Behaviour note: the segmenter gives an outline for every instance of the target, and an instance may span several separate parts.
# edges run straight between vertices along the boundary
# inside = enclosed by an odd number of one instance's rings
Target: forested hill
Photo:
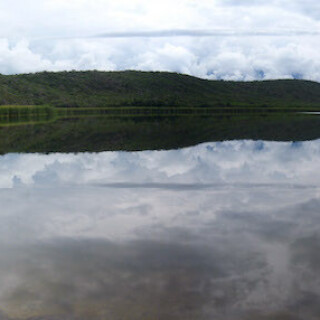
[[[12,75],[8,76],[0,75],[0,105],[14,104],[39,105],[47,104],[60,107],[96,107],[119,106],[168,106],[221,107],[279,107],[283,108],[290,107],[320,107],[320,83],[300,80],[284,80],[245,82],[212,81],[179,74],[163,72],[141,72],[135,71],[113,72],[103,72],[93,71],[79,72],[74,71],[70,72],[45,72],[32,74]]]

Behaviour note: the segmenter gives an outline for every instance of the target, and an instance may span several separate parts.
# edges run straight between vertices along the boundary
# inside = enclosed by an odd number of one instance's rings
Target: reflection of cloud
[[[0,187],[22,186],[87,185],[124,188],[129,187],[192,189],[219,187],[223,188],[229,185],[265,187],[274,184],[299,188],[318,186],[320,171],[320,164],[318,160],[320,153],[320,140],[310,142],[296,143],[286,143],[254,141],[238,141],[207,143],[194,147],[179,150],[163,151],[125,152],[113,152],[74,154],[54,154],[48,155],[26,154],[11,154],[0,157]]]
[[[2,284],[0,292],[0,305],[12,318],[26,319],[22,314],[46,315],[48,310],[61,315],[61,319],[69,319],[71,315],[80,316],[80,320],[90,319],[97,320],[103,314],[112,319],[127,316],[123,313],[130,309],[130,319],[141,319],[142,314],[167,319],[191,316],[196,319],[221,319],[241,320],[250,318],[251,314],[273,318],[285,314],[290,318],[308,315],[308,319],[317,319],[320,314],[317,302],[320,296],[318,279],[319,265],[319,220],[317,216],[320,206],[319,199],[273,210],[273,203],[263,210],[250,210],[258,200],[243,201],[242,206],[234,202],[232,209],[215,211],[215,205],[238,196],[232,192],[184,191],[172,202],[172,193],[137,191],[118,191],[107,196],[88,188],[74,192],[76,197],[64,190],[55,197],[58,201],[49,201],[54,190],[48,189],[38,195],[29,193],[28,198],[42,199],[48,208],[48,212],[42,211],[35,215],[37,201],[26,203],[25,213],[34,211],[30,221],[21,216],[17,218],[25,226],[36,221],[41,215],[45,215],[46,222],[41,226],[55,238],[30,243],[25,241],[6,244],[1,240],[0,280]],[[136,206],[129,210],[130,202],[140,202],[150,197],[157,207],[145,206],[150,216],[139,217]],[[120,240],[115,237],[114,222],[120,217],[129,226],[126,237]],[[71,231],[77,228],[74,224],[79,218],[84,227],[78,235],[69,232],[66,237],[56,237],[62,229]],[[96,237],[85,238],[86,227],[92,228],[95,222]],[[258,193],[278,195],[278,190],[263,189]],[[198,215],[189,214],[193,203],[197,203]],[[252,193],[246,189],[237,191],[242,197]],[[104,208],[104,214],[97,212],[96,201]],[[132,214],[141,226],[131,224]],[[104,233],[98,234],[102,224]],[[8,222],[1,217],[2,225]],[[32,232],[34,238],[39,230]],[[306,198],[304,193],[299,199]],[[167,216],[162,218],[160,212]],[[299,191],[294,196],[299,197]]]
[[[195,147],[169,151],[119,152],[38,155],[12,154],[0,157],[0,205],[0,309],[10,320],[33,319],[50,320],[49,314],[63,320],[92,320],[125,318],[130,309],[130,319],[155,318],[170,320],[180,318],[229,320],[266,319],[318,319],[320,315],[319,305],[320,293],[319,270],[320,227],[319,168],[320,139],[312,142],[288,143],[241,141],[202,144]]]

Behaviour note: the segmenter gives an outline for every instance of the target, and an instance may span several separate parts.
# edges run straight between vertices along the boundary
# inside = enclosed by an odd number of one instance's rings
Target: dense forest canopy
[[[120,106],[151,106],[218,107],[239,107],[243,106],[252,107],[320,107],[320,84],[316,82],[300,80],[278,80],[246,82],[216,81],[202,79],[180,74],[164,72],[145,72],[133,71],[111,72],[89,71],[81,72],[73,71],[69,72],[46,72],[16,75],[0,75],[0,105],[42,105],[47,104],[58,107],[97,107]]]

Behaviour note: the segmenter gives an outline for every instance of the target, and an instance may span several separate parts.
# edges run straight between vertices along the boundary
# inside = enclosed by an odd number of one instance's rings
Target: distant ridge
[[[73,71],[69,72],[44,72],[31,74],[11,75],[0,75],[0,105],[16,104],[29,105],[40,105],[47,104],[59,107],[96,107],[119,106],[158,106],[177,107],[181,106],[206,107],[267,107],[296,108],[305,107],[320,108],[320,83],[302,80],[276,80],[245,82],[205,80],[190,76],[175,73],[159,72],[124,71],[118,72],[80,71],[82,72]]]

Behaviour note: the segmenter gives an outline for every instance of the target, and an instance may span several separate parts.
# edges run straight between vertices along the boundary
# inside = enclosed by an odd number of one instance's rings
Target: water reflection
[[[205,144],[182,150],[160,152],[34,155],[7,155],[0,158],[1,179],[0,206],[0,301],[1,319],[57,319],[61,320],[114,319],[320,319],[320,287],[319,283],[320,261],[318,254],[320,246],[320,210],[319,167],[320,141],[298,143],[282,143],[237,141]]]
[[[131,150],[129,151],[146,150],[175,149],[193,145],[208,141],[218,141],[247,139],[275,141],[301,141],[318,139],[320,135],[320,118],[315,116],[289,113],[231,113],[227,112],[223,114],[215,113],[209,115],[151,116],[113,116],[107,115],[93,116],[89,115],[63,118],[53,112],[46,118],[41,117],[37,120],[30,118],[26,122],[21,118],[16,120],[21,122],[1,124],[0,118],[0,155],[12,152],[38,152],[42,153],[59,152],[67,153],[88,151],[93,152]]]

